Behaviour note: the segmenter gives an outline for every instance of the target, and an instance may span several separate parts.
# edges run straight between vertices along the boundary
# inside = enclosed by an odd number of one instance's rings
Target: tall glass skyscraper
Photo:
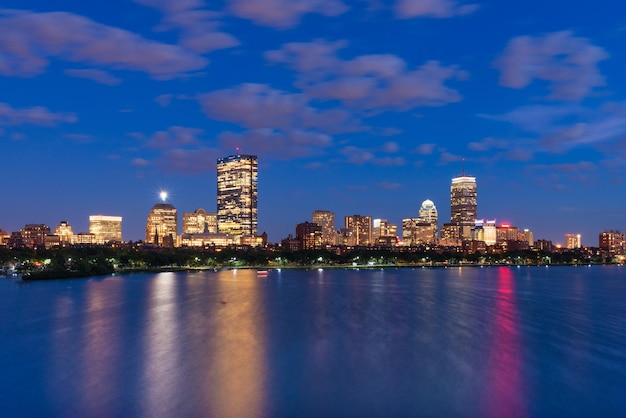
[[[217,160],[217,220],[219,232],[231,234],[236,242],[240,242],[242,236],[257,236],[258,224],[258,211],[257,207],[258,195],[258,156],[238,154],[222,158]]]
[[[476,178],[464,175],[453,178],[452,181],[450,194],[451,198],[451,223],[459,227],[460,239],[471,239],[471,230],[477,217],[477,197]]]

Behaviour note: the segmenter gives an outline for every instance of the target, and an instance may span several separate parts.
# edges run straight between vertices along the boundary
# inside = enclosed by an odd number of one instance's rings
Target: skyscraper
[[[345,228],[352,229],[355,239],[355,245],[360,246],[370,245],[372,242],[372,216],[352,215],[354,216],[345,216],[344,220],[345,222]]]
[[[322,233],[322,243],[325,245],[333,245],[335,241],[335,224],[334,213],[329,211],[323,210],[317,210],[312,213],[312,222],[320,226]]]
[[[471,239],[471,230],[477,217],[477,197],[476,178],[462,174],[461,176],[453,178],[450,191],[451,201],[451,224],[458,228],[459,239],[464,240]]]
[[[122,216],[91,215],[89,218],[89,232],[95,235],[96,243],[101,244],[108,242],[122,242]]]
[[[170,203],[166,202],[167,194],[163,193],[161,195],[162,201],[153,206],[147,218],[146,231],[146,243],[166,247],[172,247],[176,245],[178,228],[177,217],[177,209]]]
[[[258,193],[258,163],[257,156],[238,154],[222,158],[217,160],[217,223],[219,232],[231,234],[237,242],[241,242],[241,237],[246,235],[251,236],[257,235],[258,221],[258,211],[257,207]]]

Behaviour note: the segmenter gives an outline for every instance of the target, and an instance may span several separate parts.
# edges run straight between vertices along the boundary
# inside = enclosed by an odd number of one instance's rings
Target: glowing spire
[[[161,191],[159,194],[159,196],[162,202],[165,202],[167,200],[168,194],[166,191]]]

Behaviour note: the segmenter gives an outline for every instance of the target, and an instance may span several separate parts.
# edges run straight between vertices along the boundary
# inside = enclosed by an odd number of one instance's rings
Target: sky
[[[400,224],[402,218],[415,217],[422,201],[432,199],[438,208],[440,224],[450,220],[450,180],[463,172],[477,178],[478,217],[530,229],[537,238],[563,243],[565,233],[582,233],[582,244],[597,246],[600,231],[626,229],[626,5],[613,1],[578,2],[551,0],[517,2],[436,0],[225,0],[112,0],[105,2],[69,0],[4,0],[0,8],[0,139],[4,177],[0,211],[0,228],[12,232],[29,223],[45,223],[52,227],[66,219],[77,233],[88,231],[89,214],[122,215],[124,240],[144,240],[146,216],[164,189],[180,214],[198,209],[216,211],[216,159],[237,153],[259,155],[259,232],[267,231],[270,242],[280,242],[317,209],[334,211],[338,229],[346,215],[362,214]]]

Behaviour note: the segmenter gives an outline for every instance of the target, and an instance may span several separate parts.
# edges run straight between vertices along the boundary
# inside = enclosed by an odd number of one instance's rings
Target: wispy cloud
[[[300,129],[315,128],[329,133],[354,131],[362,129],[357,120],[353,119],[349,112],[341,109],[320,110],[311,106],[309,100],[304,94],[287,92],[275,89],[263,84],[253,84],[247,83],[231,89],[225,89],[199,95],[198,99],[205,113],[212,118],[223,121],[234,122],[251,129],[265,128],[276,129]]]
[[[49,59],[53,58],[73,62],[82,62],[117,69],[123,69],[144,72],[158,79],[169,79],[204,68],[208,64],[207,60],[176,45],[166,44],[146,39],[132,32],[98,23],[82,16],[65,12],[35,13],[27,11],[0,10],[0,74],[7,76],[33,76],[44,71],[49,64]]]
[[[289,130],[285,131],[273,129],[264,128],[248,130],[240,133],[232,132],[224,132],[219,136],[220,146],[223,149],[234,149],[238,148],[243,150],[247,153],[252,153],[260,155],[266,158],[281,160],[314,156],[322,154],[333,142],[332,137],[322,133],[299,130]]]
[[[464,15],[472,13],[480,7],[476,4],[462,4],[454,0],[398,0],[395,7],[396,15],[401,18],[429,17],[434,18],[447,18],[460,15]]]
[[[59,112],[55,113],[44,107],[39,106],[24,108],[14,108],[8,104],[0,102],[0,126],[11,126],[15,125],[28,124],[49,126],[53,126],[59,123],[75,123],[78,119],[74,113]]]
[[[570,31],[561,31],[536,37],[528,36],[520,36],[510,40],[503,54],[495,61],[494,65],[501,73],[500,84],[504,86],[518,89],[526,87],[535,80],[547,81],[550,92],[547,98],[557,100],[579,100],[591,94],[595,88],[606,84],[596,65],[610,55],[602,48],[592,44],[588,39],[576,36]]]
[[[88,79],[99,83],[112,86],[120,84],[122,80],[105,71],[97,69],[68,69],[63,72],[69,76]]]
[[[180,34],[179,45],[196,53],[205,53],[215,50],[229,48],[239,45],[239,41],[232,35],[219,30],[220,24],[218,19],[222,16],[218,13],[205,9],[205,1],[195,0],[134,0],[140,4],[157,9],[165,15],[162,23],[154,29],[160,31],[178,30]]]
[[[337,16],[347,11],[348,7],[340,0],[230,0],[228,6],[231,12],[236,16],[250,20],[257,24],[267,26],[283,29],[294,27],[299,23],[304,15],[312,13],[319,14],[329,17]]]
[[[466,73],[455,66],[444,66],[436,61],[429,61],[414,69],[408,68],[406,62],[399,57],[389,54],[361,55],[349,60],[340,59],[337,55],[337,51],[347,46],[345,41],[331,42],[317,40],[310,43],[287,43],[280,50],[269,51],[264,55],[269,62],[286,64],[291,68],[299,72],[297,86],[303,90],[309,97],[320,100],[338,100],[348,107],[360,110],[405,110],[420,106],[439,106],[462,100],[459,92],[445,85],[448,80],[459,80],[466,77]]]

